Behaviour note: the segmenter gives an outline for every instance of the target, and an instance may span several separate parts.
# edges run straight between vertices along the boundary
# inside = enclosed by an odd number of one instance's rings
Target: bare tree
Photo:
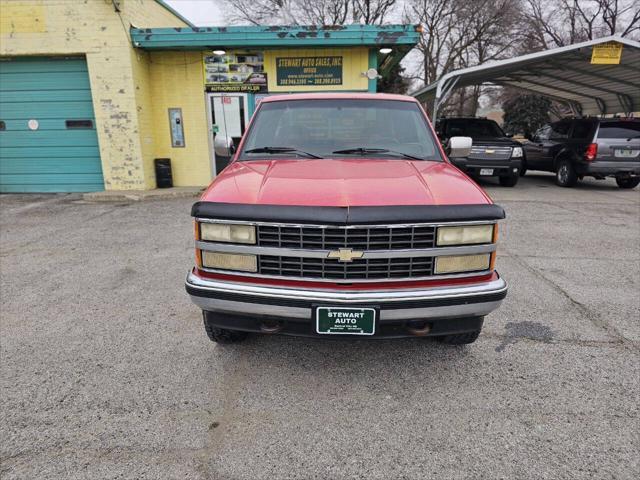
[[[225,7],[225,16],[227,20],[232,23],[260,25],[295,23],[291,13],[291,0],[224,0]]]
[[[383,24],[386,16],[396,9],[396,0],[352,0],[353,20],[355,23],[370,24]]]
[[[484,62],[504,56],[512,44],[510,37],[519,4],[519,0],[407,0],[404,18],[407,23],[421,23],[425,31],[416,47],[422,55],[421,74],[424,83],[430,83],[443,74],[454,69]]]
[[[517,21],[520,2],[516,0],[408,0],[405,12],[405,22],[420,23],[424,26],[424,33],[421,37],[417,46],[421,62],[415,77],[419,77],[427,85],[449,71],[475,65],[507,56],[513,48],[512,35]],[[475,113],[481,91],[478,87],[468,92],[464,89],[458,90],[449,105],[457,105],[457,113],[463,113],[465,106],[471,98],[469,113]]]
[[[326,0],[322,1],[312,0],[298,0],[296,7],[296,14],[297,22],[302,24],[325,25],[340,25],[346,23],[351,11],[350,0]]]
[[[637,38],[640,32],[640,0],[526,0],[521,16],[523,27],[519,33],[523,53],[538,50],[546,49],[615,34]]]
[[[597,0],[598,7],[602,12],[602,24],[597,34],[611,35],[618,34],[622,36],[631,36],[636,38],[640,38],[640,0],[625,1],[613,0]],[[593,35],[589,38],[594,38]]]
[[[272,24],[277,25],[285,24],[298,25],[341,25],[346,23],[375,24],[383,23],[396,6],[398,0],[225,0],[227,20],[233,23],[250,23],[256,25]]]

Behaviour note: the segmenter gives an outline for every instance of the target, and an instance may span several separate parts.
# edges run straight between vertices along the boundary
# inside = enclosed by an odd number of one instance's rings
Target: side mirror
[[[472,137],[467,137],[458,136],[450,138],[449,143],[449,157],[465,157],[469,156],[471,150],[472,144]]]
[[[234,144],[232,139],[225,135],[218,134],[214,139],[214,149],[216,156],[226,157],[230,157],[234,154],[235,150]]]

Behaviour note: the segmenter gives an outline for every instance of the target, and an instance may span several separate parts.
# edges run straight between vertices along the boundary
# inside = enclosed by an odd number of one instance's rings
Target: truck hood
[[[232,163],[220,174],[202,196],[202,201],[229,203],[277,205],[321,206],[369,206],[491,204],[491,200],[475,183],[451,164],[443,162],[401,160],[397,159],[288,159],[261,160]]]
[[[513,146],[513,147],[522,145],[521,143],[511,138],[507,137],[473,137],[472,140],[474,146]]]

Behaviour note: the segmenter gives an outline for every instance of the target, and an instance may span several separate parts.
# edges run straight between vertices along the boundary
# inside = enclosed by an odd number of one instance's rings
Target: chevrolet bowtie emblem
[[[364,252],[360,251],[354,251],[349,248],[340,248],[336,251],[332,251],[328,254],[327,258],[334,258],[341,262],[351,262],[355,259],[363,258]]]
[[[490,154],[495,153],[495,150],[491,149],[485,149],[485,153]]]

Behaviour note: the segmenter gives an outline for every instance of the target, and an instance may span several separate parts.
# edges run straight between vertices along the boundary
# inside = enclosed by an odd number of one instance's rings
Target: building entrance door
[[[226,136],[231,138],[236,148],[238,148],[241,138],[245,130],[249,120],[248,113],[247,94],[243,93],[208,93],[209,127],[212,137],[211,146],[216,136],[221,135]],[[230,157],[217,157],[213,151],[211,156],[214,160],[214,168],[216,175],[224,169],[230,161]]]

